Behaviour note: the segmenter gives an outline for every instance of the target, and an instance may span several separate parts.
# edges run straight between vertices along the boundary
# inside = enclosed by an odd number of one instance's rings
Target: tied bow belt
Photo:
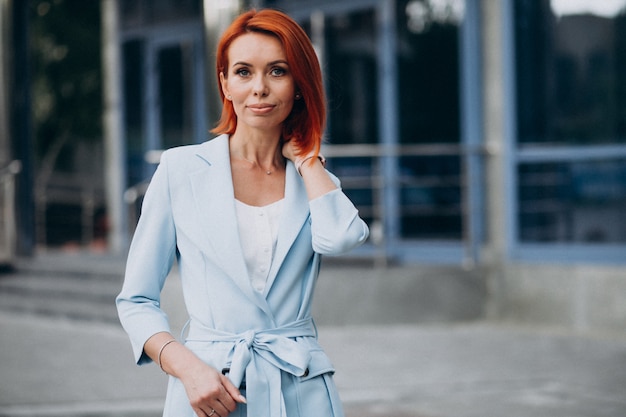
[[[311,318],[297,321],[278,328],[263,330],[252,330],[239,334],[232,334],[213,329],[193,325],[186,340],[201,340],[213,342],[223,342],[235,344],[228,376],[232,383],[237,387],[241,386],[245,375],[248,416],[256,416],[267,415],[268,409],[271,417],[285,416],[284,404],[281,387],[281,370],[296,376],[305,376],[311,357],[309,350],[309,345],[296,342],[293,338],[300,337],[316,337],[316,330]]]

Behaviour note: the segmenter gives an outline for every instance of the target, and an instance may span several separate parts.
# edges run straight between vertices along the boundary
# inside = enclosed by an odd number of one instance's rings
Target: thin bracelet
[[[176,339],[171,339],[167,341],[161,346],[161,347],[158,353],[158,363],[161,369],[164,373],[167,373],[163,368],[161,361],[161,357],[162,353],[166,346],[167,346],[171,343],[176,342]]]
[[[300,176],[302,176],[301,169],[302,165],[307,161],[313,158],[315,158],[315,155],[310,155],[297,162],[296,167],[297,171]],[[320,161],[323,167],[327,166],[326,165],[326,159],[320,153],[317,157]]]

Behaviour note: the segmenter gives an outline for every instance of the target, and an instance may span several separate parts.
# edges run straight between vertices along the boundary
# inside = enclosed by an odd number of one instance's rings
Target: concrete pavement
[[[626,417],[626,336],[614,334],[573,333],[563,329],[530,327],[476,320],[465,322],[444,322],[362,325],[320,325],[320,340],[337,368],[336,381],[349,417]],[[0,307],[0,417],[113,417],[155,417],[160,415],[166,379],[157,366],[135,367],[126,335],[119,326],[109,321],[83,320],[44,316],[30,312],[4,311]],[[183,318],[178,301],[179,289],[174,278],[166,290],[166,299],[176,326]],[[60,270],[70,269],[67,262],[58,261]],[[112,265],[104,261],[101,266],[110,273]]]
[[[610,417],[626,416],[626,340],[605,335],[573,335],[560,331],[476,323],[459,325],[324,327],[320,329],[320,339],[337,367],[336,380],[349,417]],[[125,334],[116,326],[10,314],[4,314],[0,319],[2,334],[0,341],[0,416],[49,416],[126,416],[157,417],[160,413],[166,378],[156,366],[134,367]]]

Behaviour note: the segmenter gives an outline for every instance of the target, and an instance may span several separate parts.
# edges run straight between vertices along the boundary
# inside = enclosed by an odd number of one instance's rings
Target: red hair
[[[310,152],[319,153],[326,120],[326,107],[321,69],[318,59],[312,44],[305,31],[290,17],[284,13],[273,9],[264,9],[259,11],[251,10],[238,16],[222,35],[217,48],[216,64],[219,90],[223,104],[221,117],[215,128],[210,131],[216,134],[234,134],[237,124],[237,118],[232,103],[225,99],[219,78],[220,73],[228,77],[228,50],[233,41],[240,36],[249,33],[259,33],[274,36],[281,42],[295,85],[295,90],[303,97],[295,101],[291,113],[283,123],[282,138],[294,140],[302,155]]]

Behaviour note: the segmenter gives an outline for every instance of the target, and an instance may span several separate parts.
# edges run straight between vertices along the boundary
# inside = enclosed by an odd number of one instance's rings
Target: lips
[[[267,113],[273,110],[275,106],[270,104],[251,104],[253,105],[248,105],[248,109],[254,113],[257,114],[262,114]]]

